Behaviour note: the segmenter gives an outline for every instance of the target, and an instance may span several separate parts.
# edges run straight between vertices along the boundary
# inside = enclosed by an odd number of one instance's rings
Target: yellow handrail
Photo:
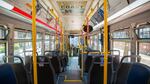
[[[33,56],[33,70],[34,80],[34,84],[38,84],[37,77],[37,62],[36,49],[36,0],[32,0],[32,42]]]
[[[80,54],[88,54],[86,53],[93,54],[104,54],[106,52],[89,52],[83,51],[85,52],[80,52]],[[108,52],[109,54],[111,53],[109,52]]]
[[[108,24],[107,20],[108,16],[108,14],[107,10],[108,12],[107,8],[108,10],[107,4],[107,0],[104,0],[104,49],[103,47],[104,55],[104,84],[107,84],[107,71],[108,67],[107,69],[108,59]]]

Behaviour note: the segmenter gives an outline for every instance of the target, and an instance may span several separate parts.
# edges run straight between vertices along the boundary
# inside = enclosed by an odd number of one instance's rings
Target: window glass
[[[97,50],[98,46],[97,48],[98,42],[98,36],[96,34],[94,37],[94,48],[92,49]]]
[[[92,48],[93,40],[92,41],[92,36],[90,36],[90,42],[89,47]]]
[[[50,35],[45,35],[45,50],[49,50],[50,48]]]
[[[42,53],[42,42],[40,41],[38,41],[36,45],[37,49],[38,56],[39,55],[43,54]]]
[[[5,29],[3,29],[0,25],[0,39],[4,39],[6,34],[6,33]]]
[[[150,38],[150,27],[145,27],[147,28],[141,28],[136,30],[137,35],[138,33],[139,38],[145,39],[143,38],[147,39],[145,38]]]
[[[25,42],[25,50],[28,51],[32,50],[32,42]]]
[[[99,36],[97,35],[93,35],[95,36],[90,36],[90,44],[89,44],[91,49],[96,50],[100,49],[99,48],[99,44],[100,46],[98,39],[99,41]]]
[[[54,50],[55,48],[55,36],[50,36],[50,50]]]
[[[129,55],[131,55],[130,48],[130,42],[126,42],[114,41],[113,46],[113,50],[119,50],[120,51],[120,55],[122,59],[122,56]]]
[[[32,54],[33,53],[28,51],[32,51],[32,42],[25,42],[25,53],[24,51],[25,56],[31,56]]]
[[[150,43],[139,43],[139,55],[140,55],[142,59],[141,58],[141,62],[150,66]]]
[[[32,37],[31,32],[27,32],[19,31],[14,31],[14,39],[31,39]]]
[[[15,31],[14,34],[14,39],[25,39],[25,37],[26,33],[21,31]]]
[[[37,39],[42,39],[42,34],[41,33],[37,33]]]
[[[129,38],[127,32],[125,31],[118,31],[113,33],[113,38],[118,38],[122,39],[125,38]]]
[[[50,36],[49,35],[45,35],[45,39],[48,40],[50,39]]]
[[[100,32],[98,38],[99,38],[98,45],[99,46],[98,48],[101,52],[102,48],[102,39],[103,41],[102,36]]]
[[[27,32],[26,35],[26,39],[32,39],[32,35],[31,32]]]
[[[72,45],[72,46],[77,48],[78,46],[78,41],[79,43],[78,39],[79,41],[79,37],[73,37],[75,38],[70,38],[70,45]]]
[[[90,48],[93,49],[94,49],[94,43],[95,39],[94,41],[94,36],[92,36],[90,37],[91,43],[90,41],[91,45]]]
[[[4,57],[6,53],[5,52],[6,48],[5,50],[5,44],[0,44],[0,64],[1,64],[5,63],[3,61],[3,55]]]
[[[50,42],[49,41],[45,41],[45,50],[49,50],[50,46]]]
[[[14,43],[14,56],[20,56],[24,62],[24,51],[25,47],[24,43]],[[18,59],[18,61],[19,61],[19,60]]]

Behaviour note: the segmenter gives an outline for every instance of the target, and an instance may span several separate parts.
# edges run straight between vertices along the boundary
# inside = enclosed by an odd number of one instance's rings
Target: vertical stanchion
[[[89,35],[89,18],[87,16],[86,20],[87,18],[87,47],[88,47]]]
[[[107,20],[108,16],[108,14],[107,10],[108,12],[107,7],[107,0],[104,0],[104,49],[103,47],[104,51],[103,49],[104,53],[104,84],[107,84],[107,79],[108,81],[107,76],[107,71],[108,67],[107,69],[108,59],[108,24]]]
[[[62,34],[63,38],[62,36],[63,41],[62,45],[63,44],[62,48],[63,52],[64,55],[65,44],[64,40],[65,42],[64,37],[64,30],[62,26]]]
[[[85,38],[83,33],[82,32],[83,41],[84,39],[84,44],[82,46],[82,50],[81,63],[81,77],[83,80],[83,76],[84,66],[84,59],[83,54],[85,46]]]
[[[32,0],[32,44],[33,54],[32,52],[33,58],[33,72],[34,80],[34,84],[38,84],[37,79],[37,62],[36,49],[36,0]]]
[[[55,24],[56,29],[55,38],[55,49],[59,48],[58,47],[58,31],[57,22],[58,18],[56,18],[55,21],[56,21]]]
[[[59,24],[60,22],[60,30],[61,28],[60,37],[60,51],[63,52],[63,35],[62,24],[60,20]]]

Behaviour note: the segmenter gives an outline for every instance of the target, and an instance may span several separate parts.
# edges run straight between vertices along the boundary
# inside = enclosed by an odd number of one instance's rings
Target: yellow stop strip
[[[74,83],[78,82],[82,82],[82,80],[64,80],[64,82],[76,82]]]
[[[80,82],[81,84],[82,80],[67,80],[67,76],[65,74],[65,78],[64,82],[69,82],[73,83]]]

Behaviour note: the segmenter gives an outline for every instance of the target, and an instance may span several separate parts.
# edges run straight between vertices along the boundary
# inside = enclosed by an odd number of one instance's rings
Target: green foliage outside
[[[14,45],[14,50],[18,50],[20,47],[18,43]]]
[[[0,46],[0,53],[5,53],[5,47],[4,46]]]

